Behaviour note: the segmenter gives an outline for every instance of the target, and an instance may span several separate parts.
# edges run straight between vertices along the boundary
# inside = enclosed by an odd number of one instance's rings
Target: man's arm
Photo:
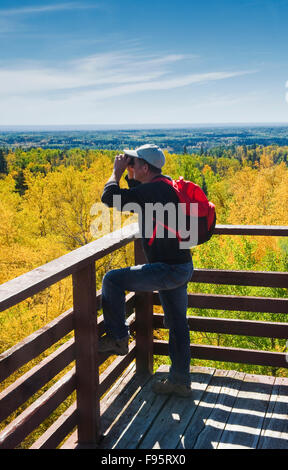
[[[128,166],[129,159],[125,156],[125,155],[121,154],[115,157],[113,170],[112,174],[106,184],[111,183],[116,183],[118,184],[120,180],[123,173]]]
[[[117,155],[115,158],[113,171],[112,174],[105,185],[101,200],[105,204],[109,207],[113,207],[113,195],[121,195],[121,208],[127,203],[132,202],[139,202],[138,196],[135,192],[136,187],[141,184],[137,181],[133,179],[133,171],[128,167],[129,159],[123,155]],[[126,168],[128,169],[128,179],[126,176],[126,180],[130,189],[120,189],[119,182]],[[117,209],[120,209],[118,206]]]
[[[141,183],[133,178],[133,177],[131,178],[130,179],[129,174],[125,176],[125,179],[127,182],[129,189],[134,188],[140,185]]]

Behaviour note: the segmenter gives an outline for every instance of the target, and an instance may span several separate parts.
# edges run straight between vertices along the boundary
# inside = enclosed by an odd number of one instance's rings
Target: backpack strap
[[[150,247],[153,243],[155,239],[158,227],[160,225],[167,229],[169,231],[173,232],[180,243],[181,237],[179,232],[176,231],[172,228],[158,221],[155,226],[153,232],[153,233],[148,243]],[[175,181],[165,177],[166,176],[157,176],[150,182],[157,182],[161,181],[167,184],[172,187],[177,193],[181,199],[181,195],[177,187],[177,184],[175,184]],[[184,202],[186,201],[181,201]]]

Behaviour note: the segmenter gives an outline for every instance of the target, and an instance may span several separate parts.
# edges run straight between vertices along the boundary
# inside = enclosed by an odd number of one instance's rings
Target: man
[[[116,156],[112,175],[104,187],[101,201],[109,207],[115,206],[121,211],[125,204],[132,203],[139,207],[141,214],[142,244],[147,260],[147,264],[108,271],[103,279],[102,290],[102,304],[106,335],[99,340],[99,351],[123,355],[128,353],[129,328],[125,321],[125,291],[150,291],[158,290],[164,313],[165,326],[169,328],[169,352],[171,364],[167,381],[153,383],[153,392],[168,394],[172,393],[182,396],[190,396],[191,392],[190,373],[190,344],[189,329],[186,316],[187,308],[187,283],[191,278],[193,271],[192,257],[189,249],[180,249],[178,237],[171,237],[167,225],[167,214],[162,226],[166,226],[159,235],[155,229],[155,212],[144,210],[158,203],[164,206],[170,203],[170,207],[176,207],[179,201],[173,187],[162,181],[155,180],[161,175],[161,170],[165,162],[165,157],[161,149],[155,145],[146,144],[134,150],[124,150],[124,154]],[[119,182],[126,168],[128,171],[127,181],[130,189],[120,189]],[[145,231],[149,223],[153,230],[153,236]]]

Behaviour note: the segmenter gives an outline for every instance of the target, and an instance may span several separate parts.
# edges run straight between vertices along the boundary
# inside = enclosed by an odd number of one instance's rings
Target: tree
[[[4,150],[0,148],[0,173],[2,173],[7,174],[8,172],[7,164],[5,156]]]

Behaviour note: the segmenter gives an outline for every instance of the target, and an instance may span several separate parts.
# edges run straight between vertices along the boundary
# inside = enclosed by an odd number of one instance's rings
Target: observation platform
[[[8,309],[67,277],[72,276],[73,304],[69,310],[62,312],[51,322],[0,355],[0,381],[2,385],[0,396],[0,449],[14,449],[22,446],[23,441],[41,426],[42,434],[33,443],[30,449],[64,449],[87,448],[110,449],[288,449],[288,378],[248,374],[234,371],[192,366],[191,375],[193,394],[191,399],[156,395],[151,391],[154,356],[168,356],[168,342],[154,339],[154,329],[165,329],[162,315],[153,311],[154,305],[160,305],[158,292],[129,292],[126,297],[126,313],[133,339],[127,355],[118,357],[100,374],[99,370],[108,356],[97,351],[98,338],[104,333],[104,320],[100,315],[101,303],[101,291],[96,290],[96,261],[130,243],[134,246],[134,261],[136,265],[145,263],[136,223],[81,247],[61,257],[7,282],[0,286],[0,312]],[[204,317],[196,313],[187,320],[192,331],[222,334],[284,339],[288,339],[288,324],[285,316],[288,312],[288,272],[266,272],[207,269],[195,269],[190,282],[213,284],[268,287],[275,290],[275,296],[265,297],[188,293],[188,306],[193,309],[213,309],[217,310],[261,313],[272,313],[276,321],[256,320],[244,320],[237,318]],[[226,347],[202,343],[190,345],[191,358],[235,364],[252,364],[284,370],[284,376],[288,367],[287,355],[284,351]],[[218,226],[214,236],[241,235],[288,237],[288,227],[276,226]],[[53,412],[75,393],[77,399],[57,418]],[[21,376],[21,367],[37,358],[38,362]],[[167,376],[167,366],[161,366],[156,374],[159,378]],[[42,353],[53,346],[53,352],[43,358]],[[49,417],[53,424],[42,426]]]
[[[157,395],[151,390],[152,381],[168,377],[168,366],[161,366],[154,376],[136,376],[135,371],[135,364],[131,364],[101,402],[101,418],[103,438],[96,448],[101,449],[264,449],[288,449],[288,378],[248,374],[230,370],[218,370],[213,368],[191,367],[191,375],[193,394],[190,399],[173,396]],[[75,432],[61,448],[77,448],[77,432]]]

